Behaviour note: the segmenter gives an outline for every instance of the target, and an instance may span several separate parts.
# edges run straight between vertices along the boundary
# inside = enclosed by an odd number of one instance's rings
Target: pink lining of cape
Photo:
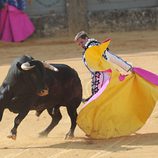
[[[157,75],[153,73],[148,71],[141,68],[134,67],[133,70],[133,72],[137,73],[139,75],[149,82],[153,84],[158,86],[158,75]]]
[[[5,8],[1,10],[0,23],[0,40],[10,42],[18,42],[23,41],[29,37],[33,33],[35,29],[32,23],[27,15],[27,14],[13,6],[7,4]]]

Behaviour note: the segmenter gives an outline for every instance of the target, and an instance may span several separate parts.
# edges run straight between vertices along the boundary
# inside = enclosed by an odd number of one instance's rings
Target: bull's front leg
[[[5,107],[3,104],[3,97],[0,93],[0,122],[2,119]]]
[[[77,109],[75,107],[71,106],[72,107],[67,107],[67,111],[70,117],[71,121],[71,126],[69,131],[66,135],[65,139],[72,138],[74,137],[74,131],[76,127],[76,122],[78,113],[77,115]]]
[[[47,109],[48,112],[52,119],[52,120],[48,127],[43,131],[39,133],[39,137],[46,137],[54,127],[58,124],[62,117],[60,110],[58,106],[57,106],[54,108]]]
[[[16,118],[14,120],[14,126],[11,130],[11,134],[7,137],[9,138],[13,138],[11,139],[16,140],[17,133],[17,129],[21,122],[26,116],[28,114],[29,110],[28,110],[24,112],[20,112]]]

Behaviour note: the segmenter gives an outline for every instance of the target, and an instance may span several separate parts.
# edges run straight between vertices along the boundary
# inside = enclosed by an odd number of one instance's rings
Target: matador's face
[[[84,38],[79,38],[75,41],[80,47],[85,48],[85,45],[88,39],[89,38],[82,39]]]

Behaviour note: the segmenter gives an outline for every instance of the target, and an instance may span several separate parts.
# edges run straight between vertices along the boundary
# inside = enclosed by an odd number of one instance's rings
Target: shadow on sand
[[[115,152],[120,151],[134,150],[135,149],[142,148],[142,146],[151,146],[158,145],[158,133],[148,133],[144,134],[137,134],[129,136],[121,137],[117,138],[113,138],[104,140],[97,140],[91,139],[84,137],[77,137],[73,139],[69,140],[65,140],[64,142],[46,146],[38,146],[38,144],[37,142],[37,146],[30,146],[32,145],[25,147],[6,147],[0,148],[0,150],[15,149],[36,149],[40,148],[41,149],[52,148],[65,149],[70,150],[68,149],[73,149],[92,150],[98,150]]]

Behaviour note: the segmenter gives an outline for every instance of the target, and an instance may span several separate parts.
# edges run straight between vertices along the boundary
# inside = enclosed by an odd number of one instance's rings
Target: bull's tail
[[[84,103],[88,101],[93,95],[92,95],[87,98],[82,98],[82,103]]]

